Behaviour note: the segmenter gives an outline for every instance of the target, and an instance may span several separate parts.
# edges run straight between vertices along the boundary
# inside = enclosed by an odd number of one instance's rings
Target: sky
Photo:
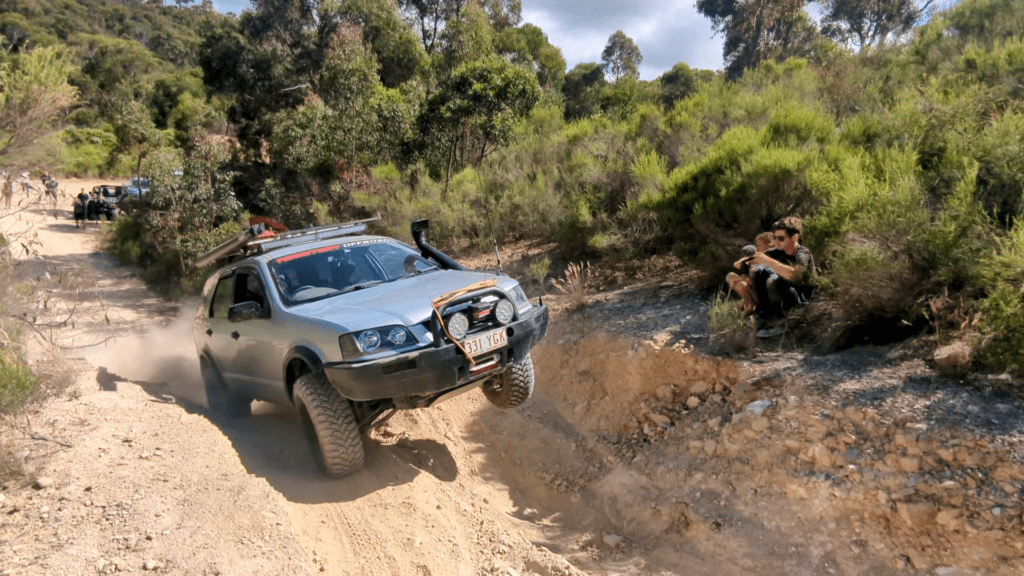
[[[654,80],[678,62],[684,62],[692,68],[711,69],[723,69],[722,52],[722,38],[714,36],[708,19],[699,14],[693,6],[694,1],[664,0],[653,2],[633,0],[522,0],[523,19],[541,28],[547,35],[550,42],[561,49],[569,71],[578,63],[601,61],[601,54],[610,36],[620,29],[637,43],[643,58],[640,68],[641,79]],[[222,12],[239,13],[250,6],[249,0],[212,0],[215,8]]]

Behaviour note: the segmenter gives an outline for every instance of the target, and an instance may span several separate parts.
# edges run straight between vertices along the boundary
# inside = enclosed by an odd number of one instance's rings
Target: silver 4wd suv
[[[365,235],[365,220],[267,236],[263,225],[255,226],[195,261],[199,267],[216,262],[227,263],[208,278],[194,324],[194,339],[211,411],[237,417],[249,416],[252,399],[296,406],[318,465],[327,474],[340,477],[361,467],[364,456],[361,435],[399,410],[426,407],[479,385],[492,404],[505,409],[520,405],[533,393],[534,377],[530,350],[546,334],[549,312],[542,302],[531,303],[515,280],[504,274],[468,270],[424,241],[425,220],[411,225],[418,250],[391,238]]]

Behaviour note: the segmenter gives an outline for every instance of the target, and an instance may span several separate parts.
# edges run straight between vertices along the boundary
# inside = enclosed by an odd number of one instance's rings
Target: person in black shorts
[[[811,297],[813,290],[813,278],[816,272],[814,260],[810,250],[800,244],[802,233],[802,221],[799,217],[791,216],[776,221],[772,226],[774,248],[763,253],[756,254],[750,259],[751,275],[757,299],[758,337],[767,338],[781,335],[785,329],[776,322],[784,318],[785,310],[804,305]]]

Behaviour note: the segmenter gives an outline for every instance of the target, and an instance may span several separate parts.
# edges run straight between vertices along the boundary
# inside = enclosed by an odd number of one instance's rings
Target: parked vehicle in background
[[[126,189],[127,193],[137,198],[144,194],[148,194],[150,187],[150,181],[148,177],[135,177],[125,182],[123,185]]]
[[[505,274],[466,269],[424,241],[425,220],[412,223],[416,249],[389,237],[365,235],[365,222],[355,222],[269,235],[261,223],[196,260],[196,267],[216,262],[227,263],[207,279],[192,332],[211,410],[238,417],[249,416],[253,399],[295,406],[318,465],[327,474],[340,477],[361,467],[364,457],[361,435],[402,409],[424,408],[476,387],[498,408],[514,408],[527,400],[534,389],[534,375],[530,351],[546,334],[549,312],[542,302],[530,303],[518,282]]]
[[[85,211],[86,219],[96,221],[104,219],[111,221],[115,219],[121,211],[120,207],[127,194],[126,187],[110,184],[104,184],[93,187],[89,195],[89,199],[85,205]]]

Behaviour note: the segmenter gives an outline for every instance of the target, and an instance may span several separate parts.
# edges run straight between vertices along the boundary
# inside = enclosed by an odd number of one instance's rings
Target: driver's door
[[[236,270],[233,291],[233,305],[249,302],[257,302],[263,312],[259,316],[233,322],[229,322],[232,328],[231,335],[234,340],[236,353],[228,369],[239,390],[247,396],[268,400],[278,398],[283,388],[282,373],[284,346],[272,339],[271,308],[266,284],[256,267],[242,266]]]

